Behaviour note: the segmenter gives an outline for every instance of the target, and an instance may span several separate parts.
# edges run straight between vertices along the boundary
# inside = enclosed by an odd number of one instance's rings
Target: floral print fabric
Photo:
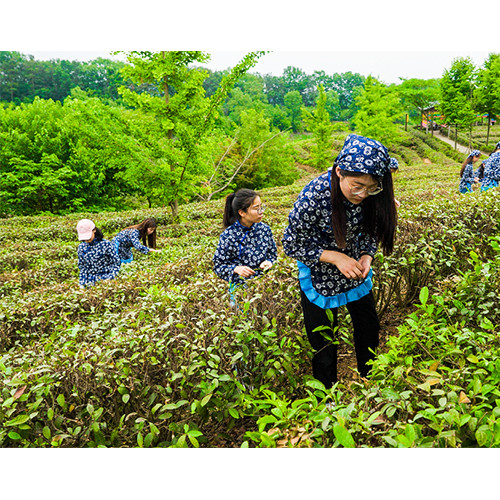
[[[135,248],[139,251],[145,254],[149,253],[149,248],[143,245],[140,240],[140,230],[131,228],[129,229],[125,229],[119,232],[112,240],[115,245],[119,257],[121,261],[130,261],[133,259],[132,248]]]
[[[277,258],[277,248],[270,227],[264,223],[260,222],[254,224],[249,228],[236,221],[221,234],[218,245],[213,258],[214,271],[217,276],[231,283],[240,285],[245,283],[246,279],[234,273],[234,269],[238,266],[242,265],[247,266],[257,271],[253,277],[257,276],[262,273],[258,269],[261,263],[267,260],[274,263]]]
[[[77,249],[79,273],[79,284],[85,287],[94,285],[98,280],[112,279],[117,275],[120,269],[120,262],[113,243],[107,240],[94,240],[90,243],[86,242],[81,242]]]
[[[355,205],[344,199],[347,226],[346,249],[339,249],[334,236],[331,219],[332,208],[331,201],[331,181],[332,169],[321,175],[309,183],[299,195],[289,216],[289,224],[284,233],[282,242],[285,253],[310,270],[309,277],[312,287],[317,294],[324,297],[336,296],[357,288],[364,284],[367,280],[357,280],[346,278],[335,265],[318,261],[324,250],[332,250],[342,252],[357,260],[364,254],[374,256],[377,248],[376,239],[362,233],[363,210],[362,205]],[[301,275],[305,276],[303,267],[299,265]]]
[[[391,162],[387,148],[378,141],[354,134],[350,134],[346,139],[342,149],[335,161],[335,165],[344,170],[363,173],[381,177],[390,170]]]
[[[482,180],[481,179],[482,190],[486,190],[490,187],[498,186],[500,179],[500,151],[495,153],[491,154],[489,158],[485,161],[484,176]]]

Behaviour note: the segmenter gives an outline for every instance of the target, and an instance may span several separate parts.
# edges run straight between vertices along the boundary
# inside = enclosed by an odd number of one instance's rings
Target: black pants
[[[312,362],[313,376],[324,384],[326,388],[330,388],[337,380],[337,344],[333,344],[324,338],[320,331],[314,333],[313,329],[323,326],[332,326],[325,310],[310,302],[301,289],[301,302],[307,336],[309,341],[315,352]],[[375,356],[369,349],[375,350],[379,343],[379,333],[380,325],[372,293],[370,290],[369,294],[356,301],[346,304],[353,323],[353,333],[358,372],[363,377],[367,377],[370,367],[365,364]],[[332,309],[334,321],[333,326],[337,326],[337,309]],[[335,339],[332,329],[323,330],[328,336]]]

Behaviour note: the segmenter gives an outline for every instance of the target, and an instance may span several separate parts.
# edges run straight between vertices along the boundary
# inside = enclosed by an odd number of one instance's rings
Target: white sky
[[[400,78],[420,78],[425,79],[441,77],[444,70],[450,68],[454,57],[470,57],[476,66],[482,66],[488,55],[488,51],[449,51],[445,52],[437,51],[381,51],[371,52],[367,51],[345,52],[310,51],[274,51],[261,57],[258,63],[249,72],[279,76],[287,66],[298,67],[306,73],[311,74],[316,70],[323,70],[326,74],[341,73],[349,71],[366,76],[370,74],[387,84],[394,83],[400,83]],[[58,58],[62,59],[86,61],[100,57],[123,60],[123,57],[114,56],[108,51],[37,51],[29,50],[25,52],[33,55],[36,59],[45,60]],[[233,66],[245,55],[246,51],[215,51],[210,53],[211,61],[203,65],[213,70],[222,70]],[[200,50],[207,50],[200,46]]]

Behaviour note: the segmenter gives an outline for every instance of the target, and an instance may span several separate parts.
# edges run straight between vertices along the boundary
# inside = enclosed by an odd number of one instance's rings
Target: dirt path
[[[455,141],[447,136],[440,133],[441,132],[434,131],[434,136],[439,139],[449,144],[454,147],[455,145]],[[469,154],[471,150],[467,146],[463,146],[463,145],[457,142],[456,147],[456,149],[460,152],[465,154]],[[482,151],[483,155],[488,155],[490,154]]]

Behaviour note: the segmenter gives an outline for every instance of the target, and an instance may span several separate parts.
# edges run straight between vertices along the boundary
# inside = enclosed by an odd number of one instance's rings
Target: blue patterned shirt
[[[119,258],[123,261],[130,260],[133,258],[132,251],[133,246],[139,251],[145,254],[149,253],[149,248],[141,244],[140,237],[140,232],[138,229],[128,228],[130,229],[125,229],[119,232],[112,240],[115,245],[116,246]]]
[[[217,276],[229,282],[237,284],[243,284],[246,280],[233,271],[238,266],[247,266],[257,271],[254,277],[262,273],[257,268],[266,260],[274,263],[277,258],[277,248],[270,227],[262,222],[255,223],[249,228],[236,221],[221,234],[218,245],[213,258],[214,271]]]
[[[473,185],[475,181],[474,180],[476,176],[475,172],[474,172],[472,163],[468,163],[470,164],[467,164],[460,180],[459,186],[459,190],[464,191],[462,190],[467,190],[469,188]]]
[[[91,286],[100,280],[111,279],[115,278],[119,271],[121,263],[114,246],[112,242],[103,239],[99,241],[95,239],[90,243],[84,241],[79,244],[77,251],[78,256],[79,278],[79,284],[82,286]]]
[[[489,185],[493,181],[500,182],[500,151],[495,153],[491,154],[489,158],[485,161],[484,176],[482,180],[482,185]]]
[[[339,249],[335,239],[332,225],[331,182],[330,177],[332,169],[308,183],[300,194],[289,215],[289,226],[285,229],[282,242],[285,253],[306,266],[310,269],[311,284],[316,292],[325,297],[333,296],[344,293],[361,285],[365,280],[350,279],[344,276],[335,265],[319,261],[320,257],[324,250],[331,250],[341,252],[358,261],[362,255],[367,254],[373,257],[377,249],[376,238],[362,233],[363,210],[362,203],[357,205],[344,200],[347,227],[346,242],[346,249]]]

